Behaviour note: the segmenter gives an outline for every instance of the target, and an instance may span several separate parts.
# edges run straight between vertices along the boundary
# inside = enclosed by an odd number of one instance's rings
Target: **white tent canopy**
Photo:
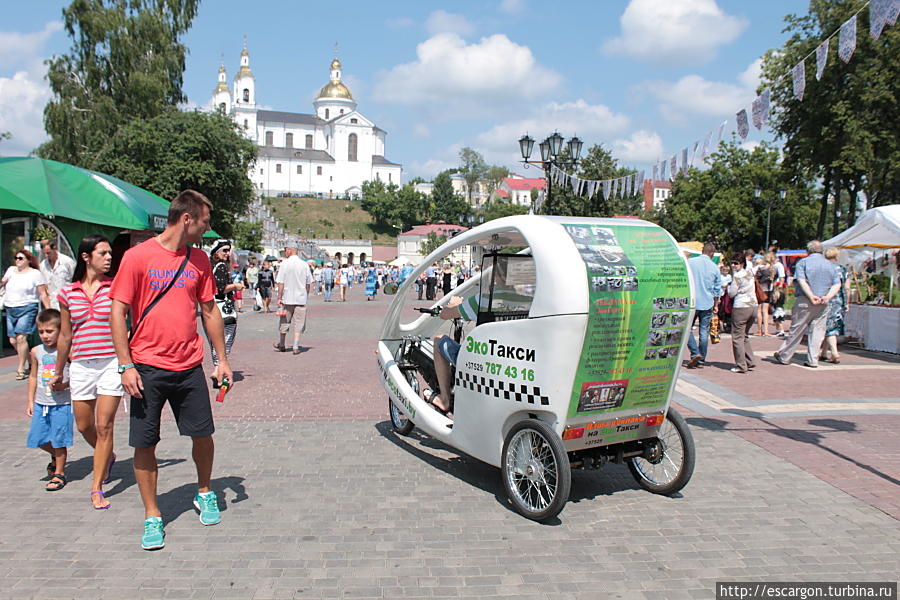
[[[900,248],[900,205],[891,205],[871,209],[863,213],[857,221],[855,225],[834,237],[823,242],[824,247],[836,247],[846,250],[842,255],[841,262],[858,264],[870,258],[878,251],[896,248]]]

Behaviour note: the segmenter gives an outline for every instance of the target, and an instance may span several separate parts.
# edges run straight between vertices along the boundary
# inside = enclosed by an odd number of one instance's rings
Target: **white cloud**
[[[499,7],[502,12],[511,15],[518,15],[525,11],[525,0],[502,0]]]
[[[425,25],[427,31],[432,36],[443,33],[453,33],[462,36],[466,36],[471,35],[474,31],[474,26],[462,15],[452,13],[439,9],[431,13],[427,19]]]
[[[694,74],[685,76],[674,82],[656,81],[646,82],[637,87],[649,92],[660,100],[660,112],[671,124],[682,125],[686,123],[689,115],[698,115],[720,117],[730,117],[742,108],[748,106],[756,96],[756,89],[759,83],[761,60],[757,59],[746,68],[737,78],[737,83],[711,81]]]
[[[718,47],[735,40],[748,24],[746,20],[726,14],[717,4],[716,0],[631,0],[620,18],[621,35],[604,43],[602,49],[606,54],[625,55],[637,60],[662,64],[706,63],[714,57]]]
[[[482,39],[478,43],[467,44],[458,34],[444,33],[432,37],[417,46],[417,61],[398,65],[387,71],[379,74],[379,81],[374,89],[377,100],[409,104],[433,105],[438,104],[481,108],[498,101],[508,104],[511,99],[530,99],[541,96],[558,88],[562,80],[559,74],[538,64],[529,48],[515,43],[504,35],[498,34]]]
[[[418,123],[414,125],[412,132],[415,137],[427,138],[431,136],[431,131],[424,123]]]
[[[621,162],[628,163],[650,163],[660,160],[664,152],[662,140],[657,133],[644,130],[635,131],[629,138],[615,140],[612,145],[612,155]]]
[[[12,32],[0,32],[0,108],[0,130],[12,133],[12,139],[0,142],[0,153],[7,155],[27,154],[46,140],[43,124],[43,108],[52,95],[45,78],[46,72],[44,46],[49,39],[63,28],[61,22],[53,21],[47,23],[42,30],[30,33]]]
[[[0,71],[15,66],[21,66],[33,60],[42,53],[44,44],[54,34],[62,30],[63,26],[59,21],[47,22],[41,31],[29,33],[13,32],[0,32]]]

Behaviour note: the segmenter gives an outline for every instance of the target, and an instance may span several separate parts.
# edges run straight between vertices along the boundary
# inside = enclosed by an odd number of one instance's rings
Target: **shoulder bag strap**
[[[186,256],[176,271],[173,277],[166,287],[165,287],[143,311],[139,319],[132,328],[130,334],[129,339],[133,338],[140,325],[150,311],[167,293],[174,285],[178,278],[180,276],[189,260],[191,252],[191,247],[187,245],[186,252]]]

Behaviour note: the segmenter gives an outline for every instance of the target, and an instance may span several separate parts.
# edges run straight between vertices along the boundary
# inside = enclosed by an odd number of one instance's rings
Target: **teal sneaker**
[[[163,548],[165,544],[164,540],[165,536],[163,523],[161,517],[148,517],[144,523],[144,533],[142,537],[142,548],[145,550],[154,550]]]
[[[201,523],[206,526],[218,524],[221,520],[221,517],[216,494],[212,491],[205,493],[198,493],[195,497],[193,502],[194,506],[199,512],[199,518]]]

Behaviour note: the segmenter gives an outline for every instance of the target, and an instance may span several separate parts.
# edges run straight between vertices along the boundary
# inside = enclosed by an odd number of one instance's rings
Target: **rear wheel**
[[[643,488],[657,494],[670,495],[679,491],[688,483],[693,473],[695,461],[695,449],[693,437],[685,420],[678,412],[670,408],[658,434],[658,446],[650,452],[650,457],[633,457],[628,459],[628,467],[639,485]]]
[[[504,442],[501,466],[504,488],[516,511],[527,518],[537,521],[547,521],[560,513],[568,499],[571,486],[571,471],[562,442],[556,432],[541,420],[527,419],[518,423],[509,431]]]
[[[392,427],[395,432],[400,435],[408,435],[414,427],[414,423],[404,413],[398,409],[393,400],[389,396],[389,411]],[[413,371],[406,371],[404,374],[407,381],[418,396],[419,393],[419,383]]]

